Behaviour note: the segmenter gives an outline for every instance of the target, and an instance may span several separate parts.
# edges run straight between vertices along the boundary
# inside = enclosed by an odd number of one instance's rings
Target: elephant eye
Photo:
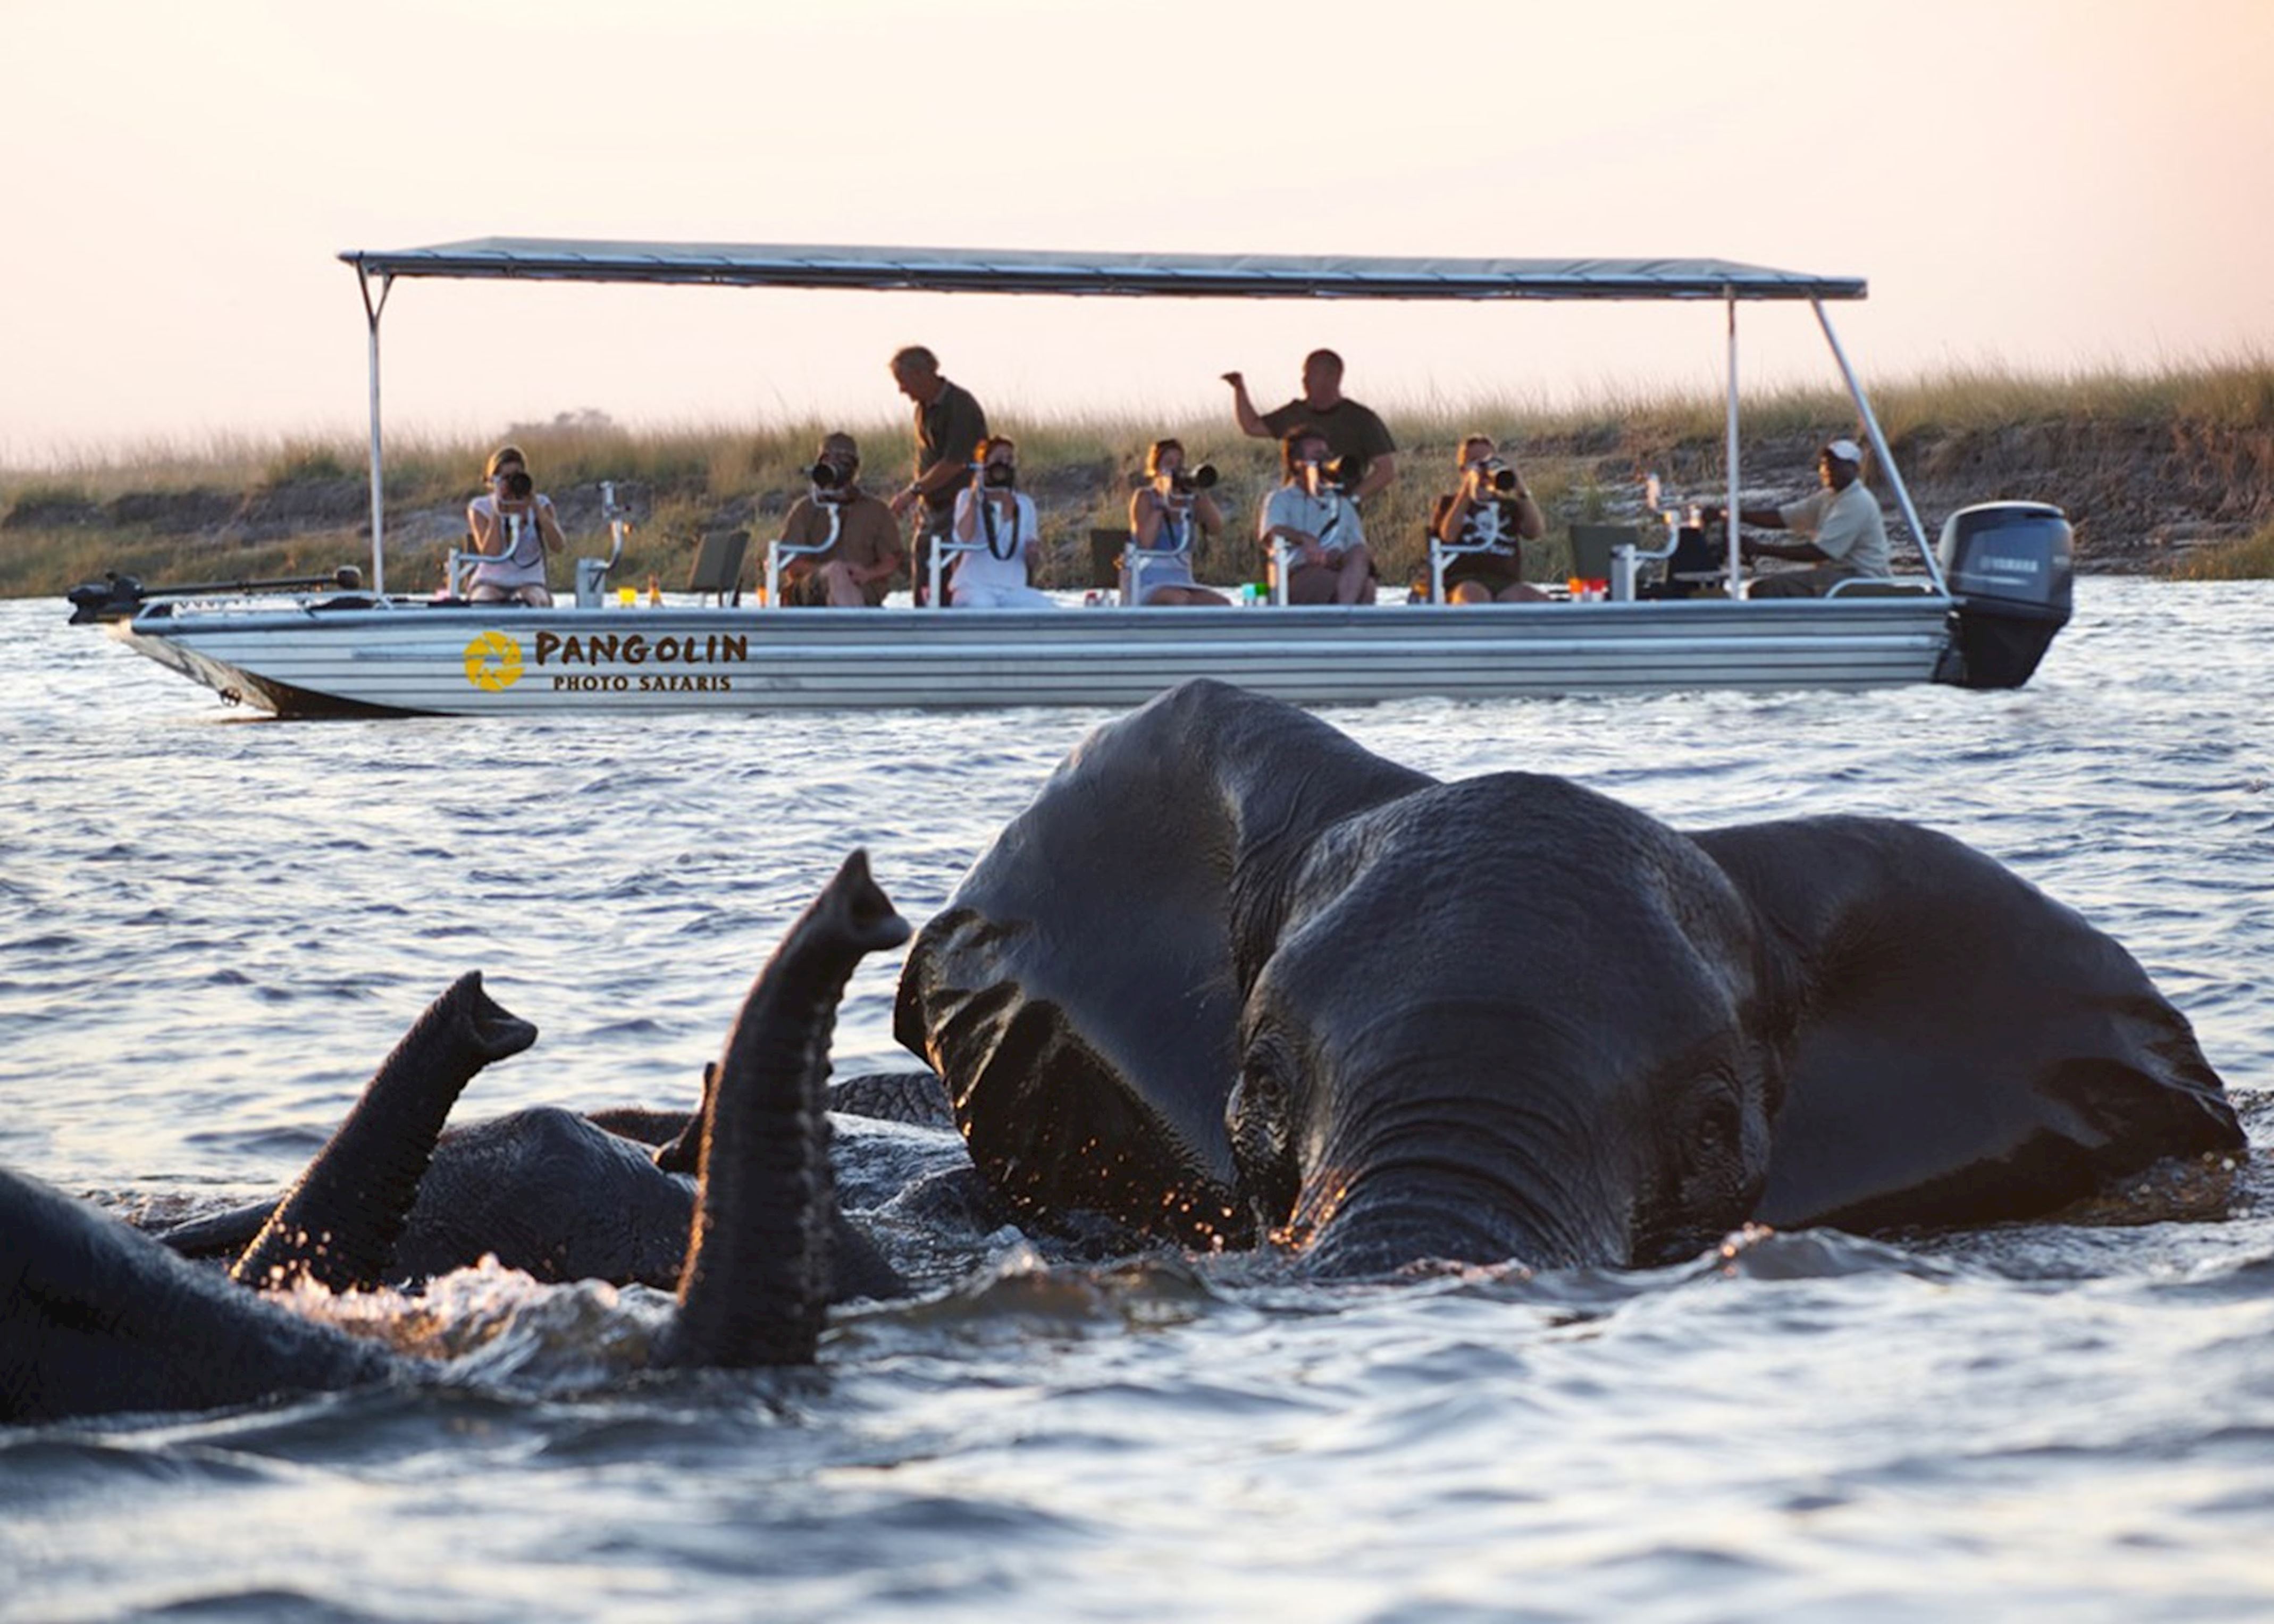
[[[1231,1102],[1233,1114],[1277,1128],[1284,1123],[1288,1112],[1289,1098],[1284,1055],[1281,1044],[1268,1036],[1252,1041],[1242,1058],[1241,1077]]]
[[[1261,1230],[1270,1231],[1287,1222],[1299,1191],[1299,1177],[1292,1146],[1291,1071],[1284,1046],[1267,1037],[1251,1040],[1243,1056],[1239,1079],[1226,1104],[1226,1126],[1241,1192]]]
[[[1698,1149],[1717,1158],[1740,1154],[1744,1139],[1743,1107],[1735,1092],[1715,1086],[1700,1100],[1690,1124]]]

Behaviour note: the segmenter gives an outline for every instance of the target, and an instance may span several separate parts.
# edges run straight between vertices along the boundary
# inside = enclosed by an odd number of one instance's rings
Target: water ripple
[[[203,1416],[0,1432],[0,1556],[11,1616],[458,1620],[1124,1618],[2189,1620],[2274,1612],[2274,1500],[2265,1470],[2274,1403],[2274,1109],[2246,1099],[2255,1154],[2224,1221],[2096,1229],[2037,1224],[1904,1241],[1746,1230],[1694,1259],[1649,1272],[1466,1270],[1325,1289],[1253,1257],[1058,1262],[954,1202],[961,1148],[939,1132],[849,1124],[847,1198],[917,1256],[925,1297],[839,1315],[814,1373],[636,1375],[665,1298],[467,1270],[430,1302],[311,1306],[456,1360],[448,1380]],[[209,695],[80,631],[53,604],[0,605],[10,795],[0,808],[0,1157],[117,1205],[226,1203],[286,1183],[424,1004],[470,967],[544,1036],[468,1091],[470,1115],[541,1103],[684,1105],[777,936],[855,843],[909,918],[923,919],[1098,715],[1058,712],[274,726],[216,720]],[[2240,1090],[2274,1090],[2274,748],[2261,716],[2274,680],[2274,587],[2087,581],[2076,624],[2019,694],[1734,695],[1345,709],[1332,718],[1372,748],[1442,777],[1520,768],[1563,773],[1688,829],[1837,810],[1916,818],[1982,846],[2121,938],[2194,1019],[2206,1051]],[[836,1034],[844,1070],[904,1067],[890,1033],[896,963],[857,973]],[[934,1197],[921,1222],[891,1207],[911,1181]]]

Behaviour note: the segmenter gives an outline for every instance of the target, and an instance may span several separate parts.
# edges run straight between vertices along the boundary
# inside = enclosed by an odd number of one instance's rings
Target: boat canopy
[[[369,329],[373,577],[374,590],[384,592],[384,505],[380,380],[380,320],[396,278],[425,278],[1119,297],[1497,301],[1516,300],[1713,301],[1724,306],[1728,334],[1726,467],[1728,508],[1739,508],[1737,312],[1739,302],[1803,301],[1811,306],[1856,403],[1866,435],[1910,525],[1928,575],[1941,590],[1941,572],[1870,404],[1834,330],[1825,303],[1867,297],[1865,279],[1783,270],[1714,259],[1568,259],[1099,252],[1041,250],[721,244],[494,237],[393,251],[347,250],[338,257],[356,270]],[[1728,578],[1734,593],[1740,571],[1736,527],[1730,527]]]
[[[1868,288],[1862,277],[1818,275],[1710,259],[1480,259],[1093,252],[1028,250],[754,244],[487,237],[421,248],[343,252],[339,257],[364,275],[905,290],[1156,297],[1427,299],[1813,300],[1864,298]]]

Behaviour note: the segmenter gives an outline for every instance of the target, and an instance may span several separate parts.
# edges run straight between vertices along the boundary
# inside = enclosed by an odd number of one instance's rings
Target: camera
[[[1016,480],[1015,467],[1005,464],[990,463],[978,466],[980,482],[986,486],[995,488],[1009,488],[1014,486]]]
[[[809,481],[814,487],[819,490],[831,490],[849,482],[852,477],[852,470],[842,470],[834,462],[825,460],[815,462],[807,471]]]
[[[1218,471],[1213,464],[1204,463],[1188,470],[1179,468],[1171,477],[1171,489],[1178,494],[1186,495],[1212,488],[1218,481]]]
[[[1321,466],[1321,474],[1322,482],[1345,492],[1354,489],[1363,479],[1367,468],[1367,459],[1356,454],[1347,454],[1335,458]]]
[[[1496,492],[1506,492],[1515,490],[1518,484],[1517,474],[1505,462],[1498,458],[1491,458],[1484,461],[1480,465],[1481,482]]]
[[[504,484],[504,494],[509,500],[528,501],[533,494],[533,478],[526,470],[517,470],[507,476]]]

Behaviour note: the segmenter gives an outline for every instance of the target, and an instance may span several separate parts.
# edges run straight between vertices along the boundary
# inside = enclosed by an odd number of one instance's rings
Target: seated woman
[[[1184,447],[1176,439],[1154,441],[1147,455],[1146,471],[1149,483],[1133,492],[1130,508],[1130,551],[1140,605],[1230,605],[1228,597],[1197,584],[1191,571],[1192,551],[1199,534],[1213,536],[1222,529],[1222,514],[1204,487],[1213,482],[1213,470],[1204,467],[1193,475],[1186,472]],[[1147,555],[1140,568],[1133,561],[1139,553]]]
[[[1299,426],[1283,440],[1284,485],[1268,497],[1259,521],[1259,540],[1269,551],[1276,538],[1289,541],[1294,550],[1287,597],[1290,603],[1354,605],[1374,602],[1374,590],[1371,560],[1357,508],[1336,484],[1328,466],[1328,442],[1317,429]]]
[[[980,472],[972,483],[956,494],[952,534],[959,543],[980,543],[973,551],[959,553],[947,584],[953,607],[1052,607],[1052,600],[1028,583],[1028,564],[1038,534],[1037,513],[1030,497],[1016,491],[1015,443],[999,436],[980,441]]]
[[[474,550],[486,557],[473,573],[470,600],[476,603],[513,602],[549,608],[553,602],[546,584],[545,554],[561,551],[566,544],[550,498],[536,492],[520,448],[508,445],[499,448],[489,457],[485,474],[491,489],[470,502],[466,516]]]
[[[1431,526],[1433,535],[1446,545],[1480,546],[1484,551],[1461,553],[1448,560],[1443,575],[1448,602],[1463,604],[1547,601],[1547,594],[1523,581],[1521,542],[1538,539],[1545,531],[1545,517],[1512,463],[1501,458],[1491,437],[1474,432],[1463,440],[1456,458],[1461,483],[1456,491],[1440,498]]]

